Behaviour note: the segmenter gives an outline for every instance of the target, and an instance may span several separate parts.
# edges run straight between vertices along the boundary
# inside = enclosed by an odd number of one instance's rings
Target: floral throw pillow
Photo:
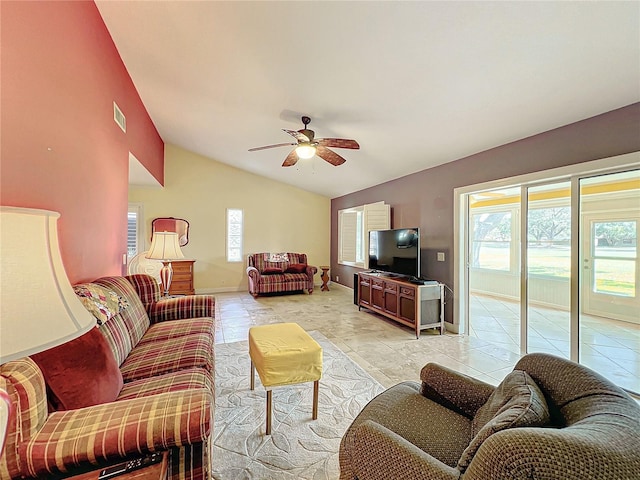
[[[121,297],[114,292],[96,284],[89,283],[87,284],[80,284],[73,287],[75,292],[87,310],[94,315],[99,325],[102,325],[129,306],[127,300]]]
[[[269,254],[264,254],[264,261],[271,262],[288,262],[289,258],[288,253],[267,253]]]

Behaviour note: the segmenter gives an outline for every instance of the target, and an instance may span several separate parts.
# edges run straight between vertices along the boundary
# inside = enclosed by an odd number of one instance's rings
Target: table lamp
[[[168,296],[173,273],[170,261],[185,258],[180,248],[178,234],[175,232],[154,232],[150,249],[145,258],[159,260],[163,262],[163,267],[160,274],[165,296]]]
[[[0,365],[10,361],[34,354],[65,343],[87,332],[96,325],[96,320],[85,308],[75,293],[66,275],[60,254],[57,230],[58,212],[2,206],[0,210]],[[0,425],[0,444],[6,433],[6,422]],[[0,390],[0,400],[7,400],[6,392]],[[7,422],[9,413],[0,415]]]

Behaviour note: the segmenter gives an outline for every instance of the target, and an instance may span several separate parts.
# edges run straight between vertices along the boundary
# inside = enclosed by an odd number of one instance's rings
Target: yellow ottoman
[[[267,389],[266,434],[271,435],[272,387],[308,382],[314,381],[313,411],[312,418],[317,420],[318,412],[318,395],[319,383],[322,373],[322,347],[312,338],[297,323],[282,323],[249,328],[249,353],[251,360],[251,391],[255,388],[254,377],[256,368],[263,386]]]

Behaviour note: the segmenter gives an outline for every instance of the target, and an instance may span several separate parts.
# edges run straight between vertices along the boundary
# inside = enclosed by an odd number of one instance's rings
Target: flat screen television
[[[383,271],[413,277],[420,278],[420,237],[419,228],[406,228],[386,230],[369,231],[369,268],[378,271]]]

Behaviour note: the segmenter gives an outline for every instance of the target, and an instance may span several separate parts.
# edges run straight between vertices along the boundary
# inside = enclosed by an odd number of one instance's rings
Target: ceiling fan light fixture
[[[316,147],[312,145],[301,145],[296,148],[296,153],[299,159],[309,159],[313,157],[316,153]]]

